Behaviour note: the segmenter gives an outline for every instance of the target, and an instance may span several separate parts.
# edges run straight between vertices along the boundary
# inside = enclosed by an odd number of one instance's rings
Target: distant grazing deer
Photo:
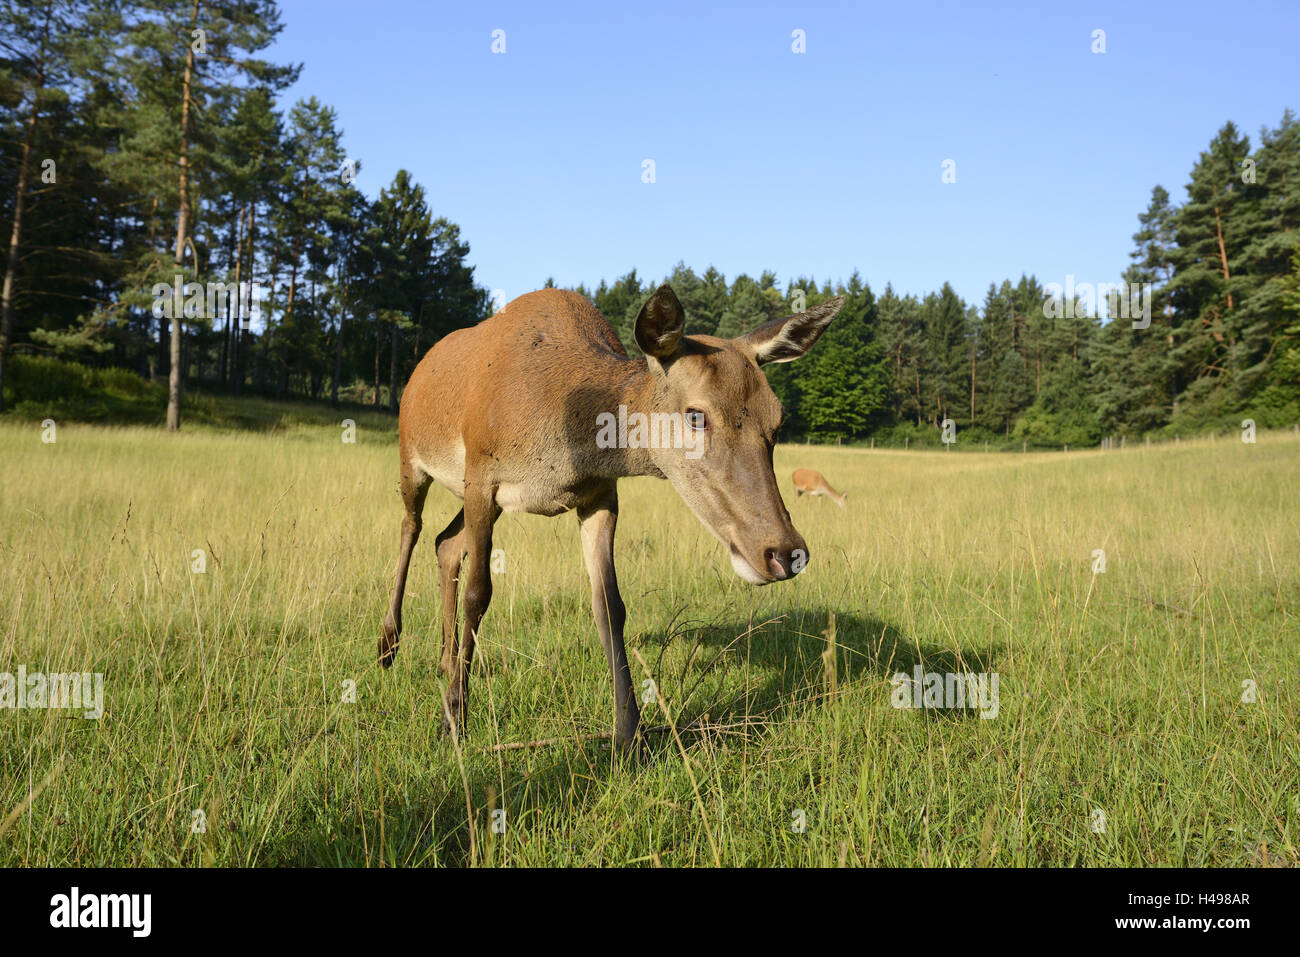
[[[611,326],[584,296],[550,288],[522,296],[481,324],[446,335],[422,358],[402,395],[399,420],[400,488],[405,507],[395,589],[378,648],[382,666],[390,666],[398,650],[404,587],[429,485],[435,480],[463,501],[463,507],[436,539],[442,603],[441,671],[450,678],[443,709],[443,730],[461,732],[467,711],[469,670],[479,627],[492,595],[490,565],[493,525],[503,511],[547,515],[576,509],[596,626],[614,679],[616,712],[615,742],[621,752],[635,749],[640,719],[624,646],[625,608],[618,591],[613,552],[618,508],[617,479],[628,476],[666,477],[702,524],[727,548],[735,574],[756,586],[798,575],[808,560],[807,544],[792,525],[773,472],[772,453],[783,410],[758,366],[797,359],[811,347],[845,302],[841,296],[733,339],[684,335],[685,311],[666,283],[644,304],[635,321],[634,337],[645,358],[630,359]],[[599,441],[600,422],[611,430],[616,416],[620,426],[639,422],[625,441]],[[465,621],[457,647],[457,587],[465,561]],[[660,426],[660,442],[646,441],[645,421]],[[677,423],[677,442],[663,441]]]
[[[820,472],[810,469],[796,469],[792,475],[797,495],[807,494],[812,495],[825,495],[835,500],[840,507],[844,507],[844,501],[847,497],[847,493],[837,493]]]

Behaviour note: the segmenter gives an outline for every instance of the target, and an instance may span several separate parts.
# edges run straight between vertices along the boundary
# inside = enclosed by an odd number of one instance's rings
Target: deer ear
[[[810,349],[845,303],[845,297],[839,296],[826,301],[804,312],[771,321],[740,337],[738,341],[743,343],[754,352],[756,360],[760,365],[772,362],[789,362],[802,356]]]
[[[684,333],[685,317],[683,307],[670,286],[665,282],[654,293],[640,310],[635,321],[634,336],[638,348],[645,354],[660,360],[669,358],[677,353]]]

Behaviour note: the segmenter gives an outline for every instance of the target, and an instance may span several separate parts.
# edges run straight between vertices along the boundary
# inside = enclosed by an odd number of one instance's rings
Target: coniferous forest
[[[353,183],[362,162],[343,146],[344,118],[315,98],[283,101],[301,67],[262,58],[283,25],[272,0],[5,0],[0,3],[0,213],[8,236],[0,316],[0,398],[6,408],[36,417],[58,407],[61,388],[73,381],[147,385],[165,403],[168,426],[179,426],[187,393],[299,397],[395,409],[403,384],[421,355],[442,335],[485,318],[494,308],[473,270],[470,241],[405,170],[370,200]],[[729,277],[679,263],[668,277],[642,277],[637,270],[579,291],[591,298],[634,354],[630,324],[656,284],[666,278],[687,308],[688,333],[728,336],[842,293],[849,303],[804,362],[767,368],[787,412],[785,439],[934,443],[947,419],[964,438],[1004,446],[1083,446],[1118,437],[1185,434],[1235,427],[1244,416],[1267,428],[1300,423],[1300,124],[1290,111],[1254,139],[1226,121],[1190,165],[1186,184],[1153,185],[1147,209],[1137,211],[1128,269],[1112,279],[1144,304],[1141,319],[1118,318],[1105,290],[1062,289],[1034,276],[992,277],[982,302],[966,302],[948,285],[922,296],[898,294],[887,282],[873,291],[857,272],[848,278],[782,277],[772,269]]]

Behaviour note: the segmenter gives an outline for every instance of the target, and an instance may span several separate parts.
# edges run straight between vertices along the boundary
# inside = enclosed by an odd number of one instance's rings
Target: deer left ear
[[[663,283],[638,312],[634,325],[634,339],[639,349],[646,355],[661,361],[667,360],[676,354],[680,346],[685,327],[685,317],[683,307],[669,284]]]
[[[773,320],[742,336],[737,340],[752,350],[759,365],[774,362],[789,362],[802,356],[810,349],[845,303],[845,297],[839,296],[826,301],[804,312],[780,319]]]

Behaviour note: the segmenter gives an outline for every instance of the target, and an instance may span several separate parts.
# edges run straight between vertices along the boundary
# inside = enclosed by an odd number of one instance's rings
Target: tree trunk
[[[232,323],[237,326],[240,309],[239,280],[243,217],[243,209],[237,209],[237,220],[231,227],[229,252],[227,264],[227,281],[230,273],[229,268],[230,263],[234,262],[235,286],[235,294],[233,306],[227,294],[225,320],[219,351],[219,362],[218,377],[223,386],[228,386],[228,370],[231,351]]]
[[[400,326],[394,321],[392,329],[390,371],[390,385],[389,410],[395,414],[398,410],[398,381]]]
[[[375,341],[375,353],[373,387],[372,402],[373,407],[379,408],[379,395],[380,357],[382,349],[382,320],[377,314],[376,318]]]
[[[918,357],[915,369],[915,381],[917,405],[917,417],[916,422],[918,429],[922,423],[923,406],[921,394],[921,389],[919,377],[919,369],[920,361]]]
[[[970,417],[972,426],[975,420],[976,392],[976,356],[975,351],[972,347],[971,356],[971,381],[970,404]]]
[[[251,201],[248,207],[248,222],[246,247],[249,266],[248,272],[250,288],[249,310],[251,315],[252,307],[252,287],[256,273],[255,222],[256,201]],[[243,321],[241,320],[236,331],[232,388],[232,395],[237,396],[241,395],[244,375],[244,358],[246,350],[243,333]]]
[[[287,325],[291,336],[293,333],[292,320],[295,302],[296,282],[301,251],[300,240],[295,240],[291,265],[291,273],[285,313],[282,322]],[[276,400],[284,399],[288,377],[288,365],[284,350],[281,350],[279,358],[280,371],[277,383]]]
[[[4,411],[3,392],[7,355],[13,334],[13,303],[16,272],[20,248],[22,222],[26,193],[29,181],[29,162],[39,115],[40,95],[44,87],[44,45],[42,45],[41,62],[38,68],[37,81],[32,93],[32,107],[28,117],[27,126],[19,164],[11,236],[8,252],[6,270],[0,295],[0,412]]]
[[[280,242],[277,237],[272,258],[271,275],[271,286],[268,301],[267,317],[264,326],[263,336],[262,361],[258,368],[257,379],[257,390],[260,394],[264,394],[266,373],[269,366],[269,350],[272,328],[271,318],[275,291],[278,281],[278,274],[280,255]]]
[[[1215,206],[1214,210],[1216,222],[1216,231],[1223,275],[1226,283],[1230,281],[1229,265],[1222,230],[1219,208]],[[1234,307],[1233,298],[1230,290],[1227,290],[1227,305],[1230,310]],[[1216,333],[1216,340],[1222,342],[1222,334]]]
[[[191,43],[187,48],[186,63],[182,87],[182,110],[179,158],[179,200],[178,221],[174,257],[174,272],[181,275],[189,223],[188,141],[190,120],[191,90],[194,66],[194,49]],[[171,330],[167,424],[168,431],[178,431],[180,427],[180,410],[182,383],[181,374],[181,349],[183,302],[174,300]],[[197,28],[201,0],[194,0],[191,21],[191,32]]]
[[[232,386],[232,390],[236,395],[238,391],[233,385],[235,377],[238,373],[238,361],[241,331],[243,319],[242,271],[244,247],[248,237],[244,224],[247,207],[238,211],[237,226],[238,240],[235,251],[235,277],[236,299],[233,324],[229,338],[229,380],[224,380],[225,373],[223,368],[223,380]],[[251,309],[251,285],[249,309]]]
[[[339,382],[342,370],[343,340],[346,316],[350,303],[349,292],[350,284],[346,275],[351,271],[345,266],[344,276],[341,277],[342,296],[340,301],[339,318],[339,327],[337,331],[336,351],[332,392],[332,408],[339,409]],[[350,257],[344,257],[346,261]]]

